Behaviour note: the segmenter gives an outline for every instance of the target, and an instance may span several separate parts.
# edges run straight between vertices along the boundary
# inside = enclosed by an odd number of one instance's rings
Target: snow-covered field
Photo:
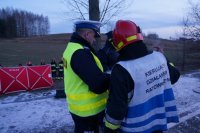
[[[54,96],[56,92],[54,91],[56,90],[46,90],[48,91],[44,91],[41,93],[39,92],[35,93],[27,92],[23,92],[17,95],[0,98],[0,133],[14,133],[18,132],[29,133],[48,132],[53,133],[58,132],[58,133],[62,132],[71,131],[73,126],[73,123],[70,115],[67,109],[67,106],[66,101],[64,98],[60,99],[55,99]]]
[[[0,133],[14,133],[18,132],[23,133],[21,132],[27,133],[27,132],[31,133],[46,132],[52,133],[69,132],[73,132],[73,123],[70,115],[67,109],[67,104],[65,99],[54,99],[55,90],[45,90],[47,91],[27,92],[22,92],[18,94],[5,96],[0,96]],[[200,91],[200,69],[199,71],[195,71],[188,74],[182,75],[178,82],[174,86],[174,90],[177,101],[178,109],[180,116],[182,122],[193,116],[200,113],[200,94],[193,91],[193,90]],[[169,127],[175,126],[172,123]]]

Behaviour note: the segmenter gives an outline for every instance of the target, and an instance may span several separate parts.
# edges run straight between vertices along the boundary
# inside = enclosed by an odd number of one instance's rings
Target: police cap
[[[97,21],[90,21],[83,20],[75,22],[75,28],[76,30],[79,29],[83,28],[90,29],[94,30],[95,34],[96,37],[100,37],[100,31],[101,23]]]

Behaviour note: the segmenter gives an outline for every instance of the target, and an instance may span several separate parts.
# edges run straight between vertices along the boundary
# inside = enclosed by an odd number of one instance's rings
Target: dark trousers
[[[58,74],[61,79],[63,76],[63,71],[59,71]]]
[[[56,78],[56,74],[57,76],[56,71],[52,71],[52,77],[55,78]]]
[[[100,126],[104,125],[103,124],[104,111],[96,115],[87,117],[82,117],[75,115],[71,113],[72,118],[75,124],[75,131],[73,132],[78,133],[82,133],[86,132],[91,133],[89,132],[94,133],[99,133]]]

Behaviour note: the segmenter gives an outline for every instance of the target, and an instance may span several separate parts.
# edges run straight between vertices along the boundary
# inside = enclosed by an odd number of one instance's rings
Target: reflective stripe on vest
[[[80,78],[72,69],[70,64],[72,55],[76,50],[83,49],[83,46],[79,45],[81,44],[69,42],[66,49],[63,54],[64,62],[67,66],[68,67],[64,67],[64,77],[65,91],[67,98],[68,108],[70,112],[79,116],[85,117],[94,115],[104,110],[106,105],[107,97],[108,93],[106,92],[105,92],[101,94],[96,94],[90,91],[88,85],[83,82]],[[91,52],[97,65],[101,71],[103,71],[103,67],[102,67],[101,63],[97,57]]]
[[[120,126],[121,125],[116,125],[112,124],[107,121],[105,121],[105,125],[106,127],[111,129],[114,130],[118,129]]]

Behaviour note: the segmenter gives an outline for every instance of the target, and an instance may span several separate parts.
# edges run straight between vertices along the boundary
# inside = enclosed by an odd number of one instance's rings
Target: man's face
[[[86,31],[84,35],[84,38],[92,45],[96,42],[95,33],[94,31],[89,29],[89,30]]]

